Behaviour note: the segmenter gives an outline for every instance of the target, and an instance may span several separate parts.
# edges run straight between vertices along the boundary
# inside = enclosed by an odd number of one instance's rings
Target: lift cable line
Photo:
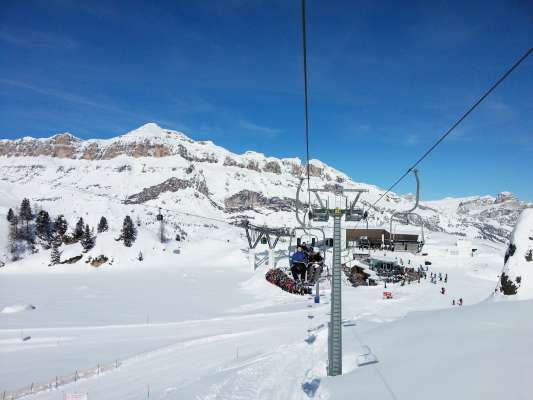
[[[307,173],[308,195],[308,200],[309,208],[311,203],[310,184],[310,174],[309,129],[308,97],[308,89],[307,56],[307,45],[306,22],[306,5],[305,0],[301,0],[302,33],[303,61],[304,89],[304,119],[306,151],[306,159],[307,163],[306,168]]]
[[[533,52],[533,48],[528,49],[523,56],[509,68],[486,92],[462,115],[439,139],[405,172],[370,206],[373,207],[388,193],[399,183],[413,170],[441,143],[475,110],[510,74]]]

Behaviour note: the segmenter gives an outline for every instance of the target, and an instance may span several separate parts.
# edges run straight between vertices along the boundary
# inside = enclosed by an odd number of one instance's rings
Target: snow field
[[[452,298],[463,297],[467,306],[486,299],[494,289],[501,264],[502,249],[479,243],[480,253],[474,257],[442,255],[436,250],[454,239],[444,234],[432,234],[427,257],[394,254],[415,266],[427,259],[432,261],[430,272],[449,273],[446,295],[440,295],[440,286],[424,281],[403,286],[387,285],[394,294],[393,300],[382,300],[383,287],[343,287],[343,316],[357,325],[343,327],[344,355],[344,377],[330,378],[326,376],[327,352],[327,323],[329,316],[328,284],[322,286],[321,304],[315,306],[311,297],[286,294],[264,280],[265,265],[251,275],[240,239],[233,233],[229,240],[207,241],[184,247],[177,263],[168,264],[168,256],[155,257],[138,264],[92,268],[83,263],[64,266],[64,270],[36,272],[39,258],[23,260],[36,268],[33,272],[23,271],[21,267],[5,269],[0,280],[0,304],[33,304],[38,307],[33,311],[0,315],[0,351],[1,387],[15,389],[35,381],[46,381],[75,370],[120,359],[123,363],[119,369],[35,396],[36,399],[56,399],[65,391],[85,391],[99,399],[136,399],[145,395],[149,386],[152,399],[270,399],[345,398],[353,387],[376,398],[391,396],[380,376],[398,375],[389,386],[405,394],[407,384],[421,373],[428,388],[456,375],[446,358],[461,359],[456,342],[472,345],[480,336],[480,328],[470,327],[465,310],[476,309],[468,317],[487,331],[487,346],[499,343],[502,326],[490,313],[490,304],[450,309]],[[355,361],[362,344],[368,344],[380,361],[374,366],[357,367]],[[421,358],[445,364],[451,375],[445,379],[427,375]],[[428,392],[411,386],[411,399]],[[517,324],[516,335],[522,335],[530,326]],[[20,329],[33,338],[25,343],[20,341]],[[427,356],[415,355],[419,344]],[[459,384],[456,395],[465,388]],[[516,386],[520,394],[524,386]]]

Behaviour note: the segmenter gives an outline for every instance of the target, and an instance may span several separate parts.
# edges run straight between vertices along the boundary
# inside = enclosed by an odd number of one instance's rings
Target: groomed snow
[[[312,298],[286,294],[264,280],[266,265],[251,274],[244,251],[245,242],[236,228],[226,228],[223,236],[231,240],[207,240],[183,244],[182,252],[175,260],[161,249],[151,252],[151,258],[137,263],[124,262],[127,256],[118,246],[114,250],[124,265],[93,268],[84,263],[61,266],[57,269],[38,264],[39,254],[24,261],[29,268],[5,268],[0,271],[0,304],[32,304],[38,307],[31,312],[0,315],[0,387],[12,390],[36,382],[43,382],[74,371],[120,360],[120,368],[52,391],[34,395],[35,399],[54,399],[66,392],[88,392],[90,397],[104,400],[145,398],[150,387],[150,399],[308,399],[311,395],[318,399],[339,399],[359,396],[363,398],[436,399],[467,398],[500,399],[503,392],[498,376],[508,379],[514,376],[513,385],[505,389],[508,398],[525,399],[532,388],[524,374],[533,370],[525,349],[532,345],[531,322],[523,317],[531,302],[494,303],[484,301],[494,289],[501,266],[504,247],[477,240],[478,255],[450,255],[444,250],[457,241],[456,237],[440,233],[430,233],[426,250],[429,256],[392,255],[416,266],[431,259],[430,272],[448,273],[448,283],[431,284],[427,279],[404,286],[388,285],[394,296],[392,300],[382,300],[383,287],[343,287],[343,306],[344,376],[332,378],[326,376],[329,287],[324,285],[320,304],[314,304]],[[372,366],[357,367],[356,360],[364,344],[369,345],[380,361]],[[461,297],[466,301],[463,307],[451,305],[452,300]],[[446,295],[440,294],[440,286],[446,286]],[[287,263],[279,252],[280,264]],[[20,336],[32,336],[24,343]],[[264,247],[257,254],[264,256]]]

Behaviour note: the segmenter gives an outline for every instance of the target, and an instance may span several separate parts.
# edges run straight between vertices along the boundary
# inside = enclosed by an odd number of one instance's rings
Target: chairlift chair
[[[357,358],[357,365],[360,367],[366,365],[377,363],[378,361],[377,357],[372,352],[369,346],[365,345],[362,346],[364,350]]]
[[[362,209],[358,208],[359,209],[355,209],[346,211],[345,216],[345,221],[350,222],[358,222],[365,218],[365,214],[367,214]]]
[[[294,250],[302,243],[302,238],[306,237],[311,239],[310,242],[315,245],[312,247],[318,247],[321,254],[324,260],[324,268],[329,271],[325,262],[326,260],[326,242],[327,242],[323,228],[313,227],[297,227],[292,229],[290,237],[288,250],[289,260],[292,258],[292,254],[293,248],[292,244],[293,242],[293,237],[296,237],[296,247]],[[299,235],[297,233],[299,232],[303,232]],[[315,234],[311,232],[317,232]],[[320,245],[320,240],[322,241]]]
[[[301,246],[301,245],[304,241],[305,238],[305,242],[306,242],[308,246],[309,244],[314,248],[318,242],[319,237],[316,235],[306,232],[300,236],[296,237],[296,247]]]
[[[329,220],[330,214],[328,209],[324,208],[313,208],[309,213],[309,219],[313,220],[315,222],[326,222]]]

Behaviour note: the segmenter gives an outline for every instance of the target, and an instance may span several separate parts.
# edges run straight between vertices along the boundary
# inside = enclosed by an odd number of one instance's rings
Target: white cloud
[[[78,42],[67,36],[27,29],[13,28],[9,28],[3,27],[0,31],[0,40],[13,45],[33,48],[37,47],[46,48],[57,48],[70,50],[78,47]]]
[[[264,126],[258,125],[252,122],[245,120],[240,120],[240,126],[245,129],[248,130],[267,135],[267,136],[272,137],[276,136],[277,134],[281,132],[281,130],[275,128]]]

